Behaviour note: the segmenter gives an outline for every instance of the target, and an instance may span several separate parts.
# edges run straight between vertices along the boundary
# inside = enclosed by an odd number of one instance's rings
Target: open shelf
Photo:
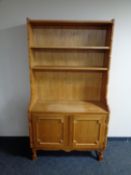
[[[59,46],[42,46],[44,47],[40,46],[32,46],[29,48],[34,49],[60,49],[71,50],[75,49],[73,50],[108,50],[111,48],[107,46],[76,46],[72,47],[74,46],[69,47],[63,46],[65,47]]]
[[[100,67],[77,67],[73,66],[75,67],[67,66],[32,66],[32,69],[35,70],[41,70],[45,71],[43,70],[47,71],[45,70],[50,71],[108,71],[108,68]]]
[[[81,112],[88,113],[107,113],[108,111],[107,107],[101,102],[96,102],[80,101],[44,101],[46,102],[41,101],[38,101],[34,102],[34,103],[30,105],[30,109],[28,109],[32,112],[59,112],[68,113],[72,112],[81,113]]]

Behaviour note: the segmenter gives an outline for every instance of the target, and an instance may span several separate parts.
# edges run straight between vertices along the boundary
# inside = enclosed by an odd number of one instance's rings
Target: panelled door
[[[71,125],[72,135],[70,140],[71,140],[73,148],[75,149],[79,148],[84,149],[90,148],[88,149],[99,148],[101,146],[104,140],[105,128],[105,115],[96,115],[82,114],[78,115],[79,114],[75,115],[71,118]]]
[[[33,114],[33,129],[34,139],[34,143],[36,147],[40,147],[50,149],[50,148],[55,149],[63,148],[66,144],[67,140],[67,130],[68,132],[67,125],[67,117],[64,115],[58,114],[45,114],[39,115],[35,114],[34,116]]]

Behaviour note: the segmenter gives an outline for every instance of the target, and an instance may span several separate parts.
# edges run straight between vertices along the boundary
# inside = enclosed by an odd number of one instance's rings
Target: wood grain
[[[56,50],[48,49],[46,50],[33,50],[32,53],[32,66],[79,66],[96,67],[104,67],[103,58],[104,60],[104,55],[106,51],[105,52],[100,50],[91,51],[87,50],[66,50],[66,51],[62,49]],[[104,66],[107,67],[107,65]],[[97,56],[97,60],[96,58]]]
[[[47,47],[58,47],[62,46],[66,47],[81,46],[105,46],[105,40],[106,30],[90,29],[75,29],[63,27],[58,28],[51,26],[46,26],[43,28],[33,28],[33,44],[34,46]]]
[[[102,142],[103,141],[102,132],[104,132],[105,127],[104,129],[102,126],[103,124],[105,119],[105,115],[88,115],[79,114],[72,116],[72,131],[73,135],[72,140],[74,149],[75,148],[88,148],[92,147],[97,148]]]
[[[35,71],[33,76],[35,77],[35,87],[36,91],[35,92],[36,98],[43,100],[56,100],[60,101],[65,100],[87,100],[100,101],[101,95],[101,89],[102,77],[102,73],[100,72],[92,72],[94,73],[88,72],[69,72],[71,71],[62,72],[56,71],[52,73],[51,71],[44,71],[44,73],[41,73],[41,71]]]
[[[33,103],[30,110],[30,111],[34,113],[54,113],[72,113],[98,113],[102,114],[104,113],[108,113],[108,111],[105,105],[99,102],[79,101],[43,101],[45,102],[38,100]]]

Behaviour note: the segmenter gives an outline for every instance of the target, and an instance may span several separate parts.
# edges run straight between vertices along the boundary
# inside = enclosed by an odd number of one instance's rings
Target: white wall
[[[108,99],[111,111],[110,119],[109,136],[131,136],[131,105],[130,101],[131,97],[131,49],[131,9],[130,11],[131,4],[130,0],[66,0],[0,0],[0,136],[23,136],[28,135],[27,110],[29,95],[29,75],[27,49],[26,19],[26,17],[41,19],[64,19],[87,20],[109,20],[115,17],[115,26],[113,47],[110,76]]]

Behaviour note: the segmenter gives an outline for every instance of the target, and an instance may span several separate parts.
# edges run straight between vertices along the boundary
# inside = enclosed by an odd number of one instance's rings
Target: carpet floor
[[[104,160],[100,162],[96,160],[96,156],[95,152],[79,152],[75,151],[67,153],[61,151],[55,152],[51,151],[51,152],[46,151],[38,152],[38,159],[34,161],[30,160],[31,154],[29,147],[29,142],[27,138],[0,138],[0,175],[131,175],[131,139],[109,139],[108,142],[107,148],[104,154]]]

